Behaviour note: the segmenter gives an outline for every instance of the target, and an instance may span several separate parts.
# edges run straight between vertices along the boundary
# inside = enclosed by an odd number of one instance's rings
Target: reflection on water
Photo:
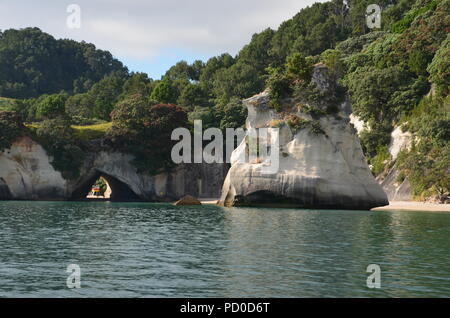
[[[88,202],[0,202],[0,297],[22,296],[27,297],[162,297],[370,297],[450,296],[450,214],[430,212],[377,212],[357,211],[232,208],[225,209],[213,206],[175,207],[167,204]],[[382,270],[381,289],[375,290],[366,288],[366,269],[369,264],[379,264]],[[69,290],[66,285],[66,266],[73,263],[81,267],[81,289]]]

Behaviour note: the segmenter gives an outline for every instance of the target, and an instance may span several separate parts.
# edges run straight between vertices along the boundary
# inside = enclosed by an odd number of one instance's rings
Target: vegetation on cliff
[[[82,150],[87,141],[107,135],[111,147],[126,148],[137,156],[136,166],[141,170],[154,171],[171,165],[162,156],[152,161],[159,147],[169,146],[170,142],[161,142],[169,130],[177,125],[188,127],[193,120],[202,118],[204,127],[241,127],[247,114],[240,100],[270,88],[270,106],[282,111],[282,100],[287,97],[294,98],[302,112],[315,118],[333,114],[347,91],[351,99],[354,113],[366,122],[366,130],[360,134],[363,149],[375,175],[381,173],[389,163],[388,145],[393,128],[401,125],[414,134],[415,142],[412,148],[401,153],[397,165],[403,177],[408,177],[418,197],[449,191],[448,168],[450,164],[448,149],[450,67],[450,0],[384,0],[376,2],[382,9],[382,29],[368,29],[364,13],[371,0],[334,0],[304,8],[291,19],[281,24],[277,30],[267,29],[253,36],[250,42],[234,57],[226,53],[203,62],[198,60],[191,64],[181,61],[169,69],[161,79],[155,80],[142,73],[130,73],[108,52],[98,50],[91,44],[56,39],[36,28],[3,31],[0,35],[0,96],[14,99],[0,99],[0,109],[16,112],[27,123],[40,128],[40,136],[47,139],[49,151],[58,153],[63,149]],[[312,64],[325,63],[336,82],[335,94],[324,94],[310,81]],[[68,130],[60,134],[72,139],[71,147],[61,145],[57,133],[51,133],[49,129],[59,130],[63,122]],[[2,146],[7,147],[15,133],[3,133],[10,122],[0,125]],[[80,128],[87,125],[97,128]],[[68,160],[73,157],[60,155]]]
[[[37,97],[43,94],[49,94],[56,93],[62,90],[73,93],[84,92],[106,75],[115,71],[125,74],[129,71],[108,52],[96,49],[94,45],[83,42],[78,42],[70,40],[58,40],[36,28],[27,28],[20,30],[9,29],[0,33],[0,97],[24,98]]]
[[[22,123],[22,120],[19,115],[15,112],[9,111],[0,111],[0,152],[10,147],[14,139],[23,134],[24,128],[25,128]]]
[[[106,140],[112,147],[124,152],[130,153],[135,156],[134,162],[139,172],[146,172],[152,174],[169,170],[175,165],[171,159],[171,150],[175,143],[171,138],[172,131],[177,128],[187,126],[187,114],[182,108],[172,104],[159,104],[150,100],[144,96],[136,94],[117,104],[111,115],[112,119],[112,127],[108,131]]]

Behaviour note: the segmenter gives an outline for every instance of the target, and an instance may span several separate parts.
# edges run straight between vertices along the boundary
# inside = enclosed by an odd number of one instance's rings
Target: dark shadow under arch
[[[71,200],[75,201],[96,200],[96,199],[87,199],[86,197],[91,190],[93,184],[102,176],[108,183],[112,191],[110,199],[99,199],[100,200],[110,201],[127,202],[136,202],[143,201],[128,185],[121,181],[116,178],[102,172],[96,170],[93,174],[77,187],[73,192],[71,196]]]

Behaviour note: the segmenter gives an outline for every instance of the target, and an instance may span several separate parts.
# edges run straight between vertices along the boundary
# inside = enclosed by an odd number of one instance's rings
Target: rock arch
[[[85,200],[87,195],[90,191],[95,181],[102,177],[104,178],[109,185],[112,191],[111,196],[109,199],[111,201],[143,201],[131,188],[128,184],[122,181],[115,177],[96,169],[95,169],[77,185],[71,193],[70,200]]]
[[[103,176],[113,190],[111,201],[144,201],[161,202],[174,201],[188,194],[193,196],[207,198],[214,198],[219,195],[225,177],[229,168],[229,164],[180,164],[173,171],[161,173],[154,175],[138,171],[133,164],[134,157],[130,154],[111,151],[94,151],[87,153],[77,179],[66,179],[51,165],[52,159],[41,145],[28,137],[23,137],[14,142],[10,149],[0,152],[0,200],[46,200],[50,201],[79,200],[85,199],[92,186],[99,177]]]

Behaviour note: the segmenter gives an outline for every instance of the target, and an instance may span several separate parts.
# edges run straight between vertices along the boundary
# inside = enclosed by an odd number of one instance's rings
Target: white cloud
[[[160,49],[171,45],[182,46],[187,46],[191,45],[196,46],[213,40],[209,30],[205,28],[194,27],[190,27],[179,29],[174,26],[169,26],[163,30],[148,29],[147,27],[131,23],[127,21],[121,22],[114,20],[94,20],[87,23],[87,28],[97,35],[98,41],[108,47],[116,47],[116,51],[118,55],[130,56],[136,58],[144,58],[156,55]]]
[[[0,29],[36,26],[58,38],[71,38],[94,43],[100,48],[109,50],[115,55],[123,58],[148,59],[156,56],[168,48],[185,49],[207,55],[212,55],[228,52],[234,54],[249,41],[253,33],[261,31],[268,27],[277,28],[281,22],[291,17],[302,8],[317,1],[311,0],[202,0],[126,0],[73,0],[69,1],[43,0],[33,3],[23,0],[8,1],[0,0]],[[82,28],[78,30],[71,30],[66,27],[65,22],[67,15],[66,8],[71,3],[79,4],[82,10]]]

